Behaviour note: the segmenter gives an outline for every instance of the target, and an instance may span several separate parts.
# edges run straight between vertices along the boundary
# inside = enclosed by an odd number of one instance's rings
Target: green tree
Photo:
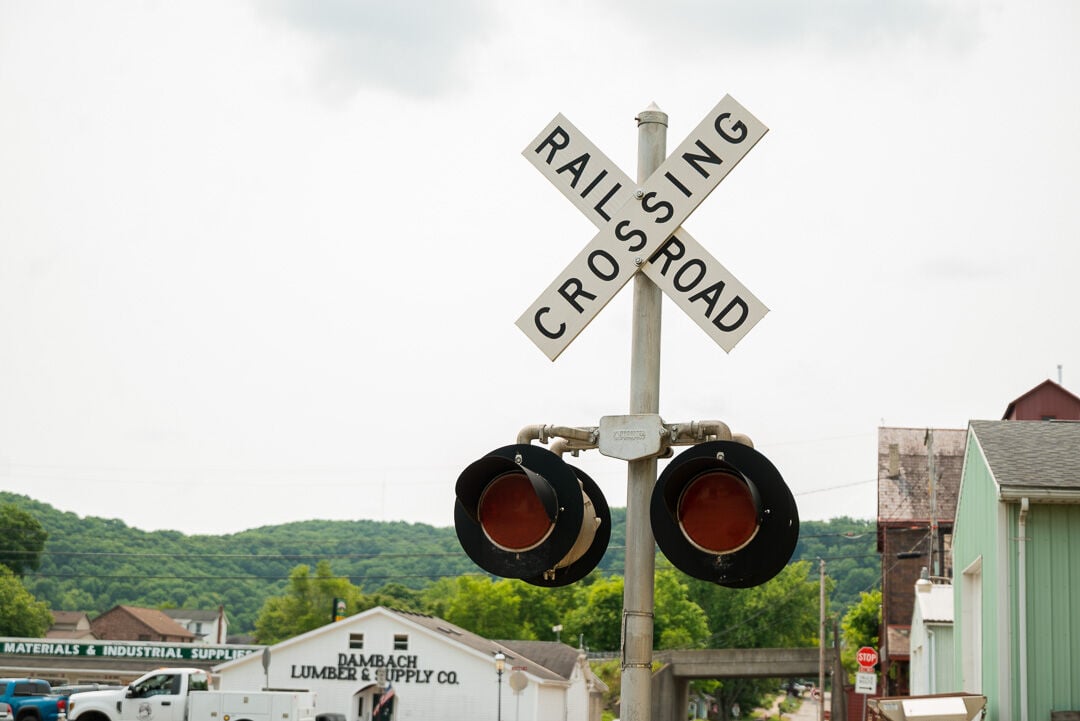
[[[731,589],[696,580],[689,581],[690,597],[704,609],[712,631],[707,648],[744,648],[813,647],[817,645],[819,592],[817,579],[809,579],[809,562],[802,561],[789,564],[773,579],[762,585],[746,589]],[[776,687],[775,681],[752,679],[725,679],[712,687],[711,693],[716,696],[723,719],[736,702],[743,708],[756,708]]]
[[[47,531],[33,515],[12,503],[5,503],[0,506],[0,564],[8,568],[17,576],[22,577],[28,571],[36,571],[41,566],[41,558],[48,535]]]
[[[423,612],[422,593],[418,590],[409,588],[399,583],[389,583],[380,588],[377,592],[369,595],[367,600],[371,607],[380,606],[404,611]]]
[[[35,600],[33,596],[23,585],[20,579],[6,566],[0,565],[0,636],[22,637],[31,638],[43,637],[54,620],[45,602]]]
[[[615,651],[620,648],[624,582],[622,577],[613,576],[596,582],[586,588],[580,607],[567,612],[563,633],[572,638],[583,638],[586,648],[597,651]]]
[[[487,577],[473,576],[462,576],[452,579],[441,579],[426,590],[423,595],[426,607],[435,615],[484,637],[496,639],[508,639],[525,638],[521,634],[521,598],[515,591],[513,582],[506,579],[495,581]]]
[[[703,609],[689,597],[689,587],[675,571],[656,571],[655,578],[654,603],[655,614],[654,621],[654,641],[657,649],[678,649],[701,648],[707,643],[709,632],[708,620]]]
[[[881,590],[875,590],[860,594],[859,602],[846,613],[841,621],[842,637],[841,661],[852,681],[858,666],[855,655],[860,647],[867,646],[875,649],[879,648],[881,620]]]
[[[290,573],[288,590],[285,595],[271,597],[266,600],[255,623],[256,635],[259,643],[272,644],[332,622],[333,602],[335,598],[345,599],[347,609],[354,613],[366,607],[362,590],[350,583],[348,579],[335,576],[328,561],[322,560],[316,564],[314,577],[307,565],[299,565]]]

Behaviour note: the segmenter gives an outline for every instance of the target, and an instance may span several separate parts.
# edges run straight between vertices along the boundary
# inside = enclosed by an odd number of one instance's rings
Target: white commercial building
[[[214,668],[222,690],[248,690],[264,688],[315,690],[318,713],[342,714],[345,721],[587,721],[601,720],[601,696],[607,687],[592,672],[583,653],[559,642],[491,641],[435,617],[377,607],[270,646],[267,654],[253,654],[222,663]],[[391,696],[373,717],[384,695]]]

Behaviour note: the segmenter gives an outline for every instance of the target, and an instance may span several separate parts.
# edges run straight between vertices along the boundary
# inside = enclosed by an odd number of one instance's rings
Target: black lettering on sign
[[[722,159],[717,156],[713,151],[700,140],[696,140],[695,145],[702,150],[703,154],[696,154],[689,152],[683,154],[682,158],[691,168],[695,170],[704,178],[708,178],[710,173],[702,166],[702,162],[718,165],[722,164]]]
[[[684,185],[670,172],[665,172],[665,177],[678,189],[684,194],[684,196],[689,198],[692,194],[690,190]]]
[[[739,296],[735,296],[729,304],[722,310],[712,320],[713,325],[722,331],[728,332],[738,328],[746,319],[748,315],[748,307],[745,301]],[[740,315],[730,323],[723,322],[727,315],[735,309],[740,310]]]
[[[631,229],[627,232],[626,228],[630,225],[630,220],[624,220],[617,224],[614,232],[617,239],[621,241],[628,241],[634,238],[639,238],[641,241],[626,248],[631,252],[636,252],[644,247],[647,242],[647,237],[646,233],[638,229]]]
[[[707,271],[705,263],[701,260],[696,258],[690,260],[677,270],[672,279],[674,288],[681,292],[688,292],[694,288],[704,277]],[[696,271],[696,275],[692,275],[689,281],[684,281],[684,276],[689,271]]]
[[[602,179],[608,174],[608,170],[602,170],[597,175],[585,188],[581,193],[579,197],[585,198]]]
[[[560,174],[568,171],[573,177],[569,187],[576,188],[579,180],[587,165],[590,158],[589,154],[585,153],[557,169],[556,173]]]
[[[606,221],[611,221],[611,216],[602,208],[618,191],[622,187],[621,183],[616,183],[600,201],[594,206],[594,210]]]
[[[668,222],[672,217],[674,213],[674,208],[670,202],[661,200],[655,203],[650,202],[657,196],[657,192],[649,192],[642,197],[642,207],[647,213],[652,214],[660,211],[664,211],[664,216],[655,218],[654,222],[660,224]]]
[[[719,299],[720,295],[724,290],[726,286],[725,281],[718,281],[705,289],[690,297],[690,302],[695,302],[701,300],[706,301],[706,306],[705,317],[711,316]],[[704,269],[704,262],[702,266]]]
[[[551,308],[546,306],[537,310],[534,319],[534,324],[539,331],[545,336],[552,339],[556,339],[561,337],[565,333],[566,327],[565,323],[560,323],[558,329],[553,331],[545,327],[541,320],[542,317],[550,312]]]
[[[568,133],[560,126],[556,126],[549,135],[535,150],[537,154],[541,153],[545,147],[551,148],[545,161],[550,166],[556,153],[568,147],[570,140]]]
[[[735,144],[741,143],[747,136],[748,130],[745,124],[741,121],[737,121],[731,126],[731,130],[736,134],[732,135],[722,127],[721,121],[730,119],[731,114],[726,112],[719,115],[714,122],[714,128],[721,137],[728,142]]]
[[[559,288],[558,293],[579,313],[584,312],[584,308],[577,301],[577,297],[584,297],[588,300],[595,300],[597,296],[584,290],[583,283],[577,278],[569,278]]]
[[[650,261],[655,265],[663,255],[663,265],[660,269],[660,274],[665,277],[670,267],[673,262],[682,258],[686,250],[685,246],[677,237],[673,235],[656,251]]]
[[[698,258],[686,258],[686,245],[675,236],[671,236],[651,257],[650,262],[659,269],[660,275],[671,280],[672,288],[681,293],[688,293],[696,289],[706,277],[708,270],[706,262]],[[705,303],[704,316],[711,319],[712,324],[721,331],[730,332],[743,324],[749,315],[748,305],[738,294],[722,309],[714,316],[714,312],[726,287],[726,281],[718,280],[688,298],[689,302],[694,303],[701,301]]]
[[[589,255],[587,262],[589,268],[596,276],[602,280],[609,281],[614,279],[618,276],[619,270],[619,266],[614,257],[602,249],[598,249]],[[610,271],[605,274],[597,267],[596,260],[601,257],[610,265]],[[589,299],[595,299],[596,295],[586,294]]]

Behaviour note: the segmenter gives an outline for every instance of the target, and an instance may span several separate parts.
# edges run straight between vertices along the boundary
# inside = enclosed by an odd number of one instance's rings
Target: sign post
[[[517,325],[553,362],[632,276],[634,281],[629,414],[658,421],[662,292],[666,292],[715,341],[728,352],[768,311],[765,307],[690,236],[680,225],[768,131],[766,127],[730,96],[725,96],[705,117],[669,158],[666,153],[667,114],[653,105],[638,114],[637,182],[633,183],[562,115],[558,115],[522,153],[598,227],[596,235],[517,321]],[[616,455],[627,460],[626,543],[622,627],[621,718],[625,721],[646,721],[652,717],[651,698],[655,557],[655,541],[649,512],[657,480],[657,454],[647,452]]]
[[[866,716],[866,695],[877,693],[877,677],[872,668],[877,665],[879,658],[878,652],[874,648],[867,646],[862,646],[856,653],[856,660],[859,666],[859,670],[856,674],[855,685],[855,692],[863,695],[863,709],[862,713],[864,721]]]
[[[650,520],[651,495],[657,476],[657,461],[655,455],[628,462],[627,481],[626,548],[624,577],[623,634],[621,672],[622,696],[621,718],[637,721],[644,721],[651,716],[650,698],[652,667],[655,554],[655,543]],[[659,288],[645,275],[637,273],[634,280],[633,313],[631,345],[630,414],[658,414],[662,299]],[[648,178],[664,159],[666,148],[667,115],[654,106],[638,114],[638,180]]]

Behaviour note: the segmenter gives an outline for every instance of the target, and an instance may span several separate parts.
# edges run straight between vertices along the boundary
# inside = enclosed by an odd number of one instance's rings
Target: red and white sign
[[[872,668],[874,666],[878,663],[878,654],[876,650],[868,646],[864,646],[859,649],[856,654],[856,660],[860,667],[866,669]]]

